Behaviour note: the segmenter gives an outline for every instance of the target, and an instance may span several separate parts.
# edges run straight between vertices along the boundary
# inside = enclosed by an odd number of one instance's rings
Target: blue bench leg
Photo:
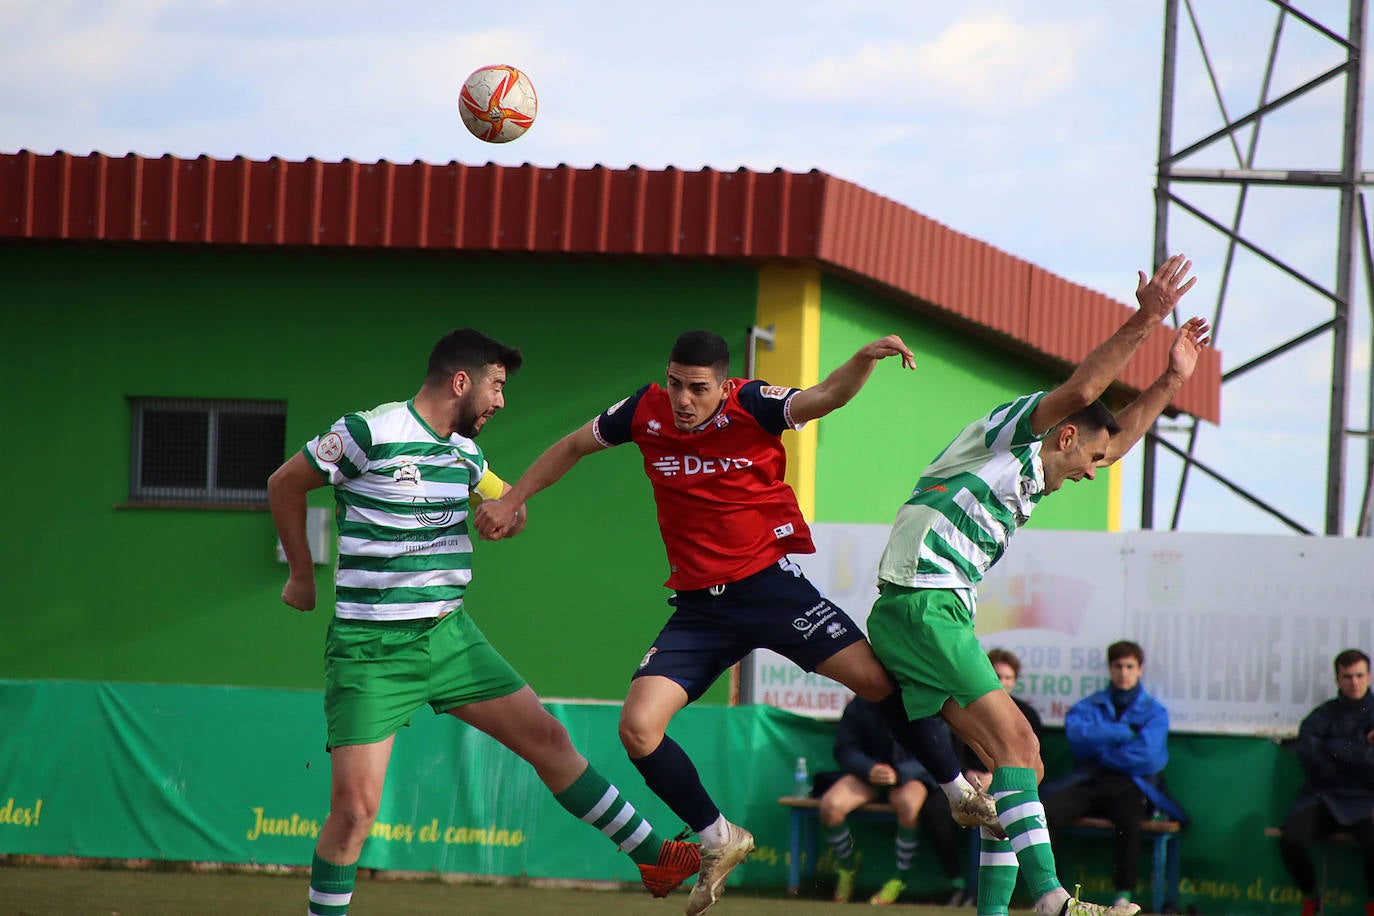
[[[1165,879],[1168,836],[1162,834],[1155,837],[1153,841],[1152,870],[1152,912],[1157,914],[1162,911],[1165,893]]]
[[[799,893],[800,881],[800,867],[802,816],[800,809],[793,808],[790,813],[790,837],[788,869],[788,891],[795,896]]]
[[[1179,887],[1181,876],[1181,853],[1179,837],[1170,835],[1168,838],[1166,872],[1167,901],[1178,907],[1180,902],[1179,897]]]

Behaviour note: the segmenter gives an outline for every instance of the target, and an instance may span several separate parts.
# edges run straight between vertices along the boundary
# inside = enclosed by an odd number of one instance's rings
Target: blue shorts
[[[677,592],[668,602],[676,608],[632,677],[651,675],[670,678],[685,689],[691,702],[700,697],[721,674],[755,648],[765,648],[782,655],[809,673],[841,650],[866,638],[860,628],[846,613],[819,593],[792,560],[786,558],[738,581],[706,589]]]

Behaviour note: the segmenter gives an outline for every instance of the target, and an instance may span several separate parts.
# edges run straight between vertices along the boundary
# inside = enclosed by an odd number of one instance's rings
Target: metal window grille
[[[232,505],[267,505],[267,477],[281,464],[285,445],[285,402],[273,401],[241,401],[198,399],[131,398],[132,429],[130,497],[132,501]]]

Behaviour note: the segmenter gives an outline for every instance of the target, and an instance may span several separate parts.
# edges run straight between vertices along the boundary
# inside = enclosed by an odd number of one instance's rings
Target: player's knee
[[[377,806],[369,806],[356,799],[351,801],[345,799],[330,810],[328,818],[335,822],[347,845],[360,845],[368,836],[377,815]]]
[[[619,736],[622,744],[631,758],[635,759],[646,756],[654,751],[662,741],[665,731],[649,718],[628,714],[628,710],[623,712],[619,725]]]
[[[830,827],[836,826],[844,821],[848,813],[847,808],[832,795],[828,793],[821,796],[819,802],[818,817],[823,826]]]

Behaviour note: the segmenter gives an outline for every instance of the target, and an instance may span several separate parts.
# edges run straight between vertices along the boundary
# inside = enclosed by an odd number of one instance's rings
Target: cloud
[[[949,24],[929,41],[898,39],[866,43],[849,53],[826,56],[810,65],[773,69],[765,78],[778,93],[814,101],[847,103],[866,118],[891,110],[925,106],[948,110],[972,109],[985,113],[1043,105],[1067,91],[1078,77],[1079,51],[1092,39],[1095,29],[1088,24],[1066,25],[1062,22],[1018,22],[1003,13],[982,13]]]

